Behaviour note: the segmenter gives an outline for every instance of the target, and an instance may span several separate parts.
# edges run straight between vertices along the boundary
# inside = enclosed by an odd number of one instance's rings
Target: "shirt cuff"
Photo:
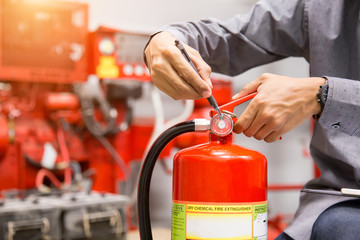
[[[184,34],[175,27],[174,27],[170,25],[165,25],[167,26],[163,26],[160,30],[161,31],[169,32],[171,34],[177,39],[185,43],[187,43],[187,39]]]
[[[333,129],[337,131],[343,132],[349,135],[354,136],[360,137],[360,81],[353,80],[341,78],[331,77],[325,76],[328,80],[329,86],[328,94],[326,102],[320,118],[319,122],[323,127]]]
[[[144,63],[148,66],[147,60],[145,54],[145,50],[149,44],[153,37],[160,33],[165,31],[170,33],[171,34],[176,38],[182,41],[182,42],[186,42],[186,39],[184,35],[180,32],[175,29],[169,28],[169,26],[163,26],[159,31],[155,32],[154,33],[150,35],[149,39],[144,48],[143,53],[143,57]]]

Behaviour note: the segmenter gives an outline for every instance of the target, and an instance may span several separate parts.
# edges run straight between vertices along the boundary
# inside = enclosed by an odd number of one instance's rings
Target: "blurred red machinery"
[[[88,16],[87,5],[77,3],[65,4],[61,2],[53,1],[2,0],[0,1],[1,11],[0,40],[1,51],[0,66],[0,79],[7,80],[25,82],[68,83],[72,83],[75,81],[85,81],[87,77],[86,70],[86,39],[88,32]]]
[[[142,52],[145,45],[148,40],[149,35],[140,33],[122,31],[107,27],[101,26],[96,31],[89,34],[89,44],[90,48],[88,66],[90,74],[95,74],[102,79],[114,79],[127,81],[132,80],[150,82],[151,80],[148,70],[143,60],[143,56]]]
[[[151,135],[153,125],[140,126],[133,125],[132,101],[142,96],[142,83],[151,80],[143,62],[142,51],[148,38],[146,34],[130,33],[102,27],[93,32],[88,31],[88,6],[81,3],[39,0],[0,0],[0,193],[0,197],[7,198],[20,193],[25,197],[31,193],[46,192],[56,193],[75,192],[75,196],[81,190],[127,194],[131,193],[134,175],[131,170],[131,160],[140,160]],[[110,201],[126,203],[125,199]],[[88,221],[87,234],[91,229]],[[99,202],[104,202],[105,198],[100,197]],[[104,220],[113,218],[112,214]],[[98,221],[95,213],[95,222]]]
[[[0,5],[1,10],[0,21],[0,86],[1,103],[0,110],[1,125],[0,170],[0,189],[31,189],[35,187],[36,174],[40,168],[44,167],[61,172],[65,171],[66,184],[70,184],[71,180],[70,159],[80,162],[85,161],[87,154],[79,140],[79,136],[72,136],[71,144],[66,144],[66,150],[60,151],[60,145],[64,146],[65,139],[61,138],[70,133],[64,131],[64,121],[68,124],[81,124],[81,116],[78,99],[73,93],[71,84],[77,82],[85,82],[87,78],[86,68],[87,64],[86,49],[88,13],[88,7],[84,4],[75,3],[64,5],[59,2],[51,1],[47,2],[19,0],[17,1],[1,0]],[[69,135],[65,140],[70,141]],[[64,163],[61,167],[59,163]]]
[[[78,179],[75,175],[80,172],[84,177],[91,176],[93,190],[124,194],[127,188],[127,182],[130,175],[129,164],[130,160],[138,157],[146,148],[135,148],[130,144],[134,137],[130,133],[142,134],[131,129],[132,117],[132,100],[142,96],[141,83],[151,79],[142,60],[142,50],[148,38],[146,34],[130,33],[102,27],[93,32],[88,32],[88,5],[79,3],[53,1],[1,0],[0,5],[0,174],[0,190],[30,190],[36,188],[44,190],[44,186],[59,186],[53,182],[54,176],[64,183],[66,189],[77,187]],[[142,135],[143,141],[151,139],[149,133],[147,138]]]

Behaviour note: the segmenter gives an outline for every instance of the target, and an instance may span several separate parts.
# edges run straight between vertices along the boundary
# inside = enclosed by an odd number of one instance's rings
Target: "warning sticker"
[[[96,74],[97,74],[99,78],[115,78],[119,76],[119,70],[115,62],[115,58],[110,56],[101,56],[99,60],[99,64],[96,68]]]
[[[173,202],[172,209],[172,240],[193,240],[200,239],[207,240],[266,240],[267,236],[267,201],[263,202],[248,203],[232,204],[221,204],[217,203],[209,204],[189,202]]]
[[[172,240],[176,240],[185,239],[184,237],[185,235],[185,231],[186,215],[185,204],[177,204],[173,203],[172,208],[172,225],[171,238]]]

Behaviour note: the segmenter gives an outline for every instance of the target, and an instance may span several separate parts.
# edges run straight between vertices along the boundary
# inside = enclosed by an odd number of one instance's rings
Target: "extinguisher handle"
[[[219,108],[222,112],[224,111],[228,112],[233,113],[235,107],[253,98],[257,95],[257,92],[255,92],[248,95],[242,97],[230,102],[220,106]],[[213,117],[217,112],[213,110],[210,111],[210,116]]]
[[[238,119],[235,114],[232,114],[234,110],[235,107],[249,100],[254,98],[257,94],[259,92],[256,92],[252,93],[237,99],[226,104],[220,106],[219,108],[221,111],[222,112],[227,113],[232,115],[232,118],[234,125]],[[210,116],[212,117],[216,115],[216,111],[212,110],[210,112]],[[280,137],[279,140],[282,140],[282,137]]]

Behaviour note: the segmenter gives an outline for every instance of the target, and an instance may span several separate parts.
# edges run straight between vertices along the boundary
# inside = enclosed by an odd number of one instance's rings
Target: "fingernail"
[[[210,82],[210,86],[213,90],[213,85],[211,81],[211,79],[208,79],[209,84]]]
[[[239,93],[235,94],[232,98],[232,100],[234,100],[238,98],[239,97]]]
[[[211,96],[211,92],[207,90],[206,90],[202,92],[202,97],[207,98]]]

